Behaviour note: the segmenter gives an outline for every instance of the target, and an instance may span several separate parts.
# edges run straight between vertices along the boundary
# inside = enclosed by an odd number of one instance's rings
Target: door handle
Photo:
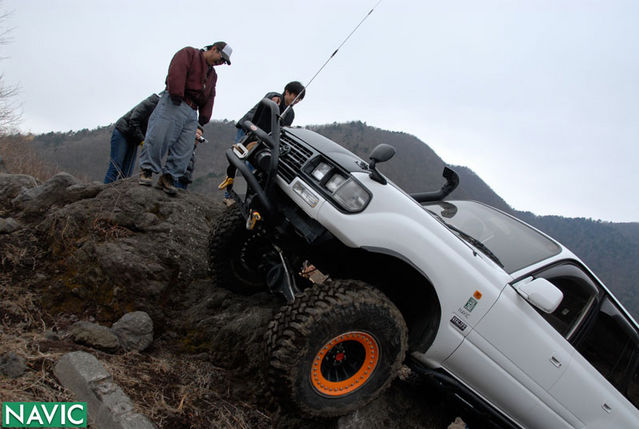
[[[554,356],[553,355],[550,359],[550,361],[555,367],[559,368],[563,365],[562,364],[559,359],[558,359]]]
[[[608,413],[610,413],[612,412],[612,408],[606,403],[603,403],[602,406],[603,410]]]

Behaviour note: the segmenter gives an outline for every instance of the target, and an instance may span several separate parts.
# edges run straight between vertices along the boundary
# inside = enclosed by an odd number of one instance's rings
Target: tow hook
[[[253,230],[258,221],[262,219],[260,213],[254,210],[252,211],[251,211],[247,219],[246,224],[246,229],[250,231],[251,230]]]

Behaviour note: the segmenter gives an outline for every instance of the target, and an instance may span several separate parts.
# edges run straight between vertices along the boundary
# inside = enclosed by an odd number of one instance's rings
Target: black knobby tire
[[[266,335],[269,384],[276,400],[284,407],[289,405],[305,414],[318,417],[332,417],[346,414],[361,407],[375,398],[390,384],[397,374],[405,357],[407,346],[407,328],[401,313],[384,294],[363,282],[352,280],[337,280],[309,288],[291,304],[284,306],[270,323]]]
[[[242,294],[249,294],[266,290],[265,275],[260,269],[260,264],[264,264],[268,258],[277,256],[265,236],[265,232],[258,227],[251,231],[246,230],[244,218],[237,207],[232,206],[226,208],[220,215],[212,228],[209,240],[209,264],[214,286],[224,288]]]

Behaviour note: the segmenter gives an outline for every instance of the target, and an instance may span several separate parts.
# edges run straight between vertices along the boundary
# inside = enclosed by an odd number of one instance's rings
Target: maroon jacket
[[[176,98],[184,99],[188,104],[199,108],[199,122],[202,126],[209,122],[212,112],[216,92],[215,89],[217,79],[217,75],[213,67],[209,67],[204,58],[202,52],[198,49],[191,47],[185,47],[177,52],[174,56],[170,64],[168,74],[166,80],[166,88],[173,99]]]

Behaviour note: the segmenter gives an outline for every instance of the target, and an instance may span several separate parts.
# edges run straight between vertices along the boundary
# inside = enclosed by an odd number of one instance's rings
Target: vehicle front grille
[[[305,162],[311,157],[313,151],[311,151],[286,135],[283,135],[280,140],[281,150],[281,154],[279,160],[278,173],[287,183],[291,183],[295,176],[297,176]]]

